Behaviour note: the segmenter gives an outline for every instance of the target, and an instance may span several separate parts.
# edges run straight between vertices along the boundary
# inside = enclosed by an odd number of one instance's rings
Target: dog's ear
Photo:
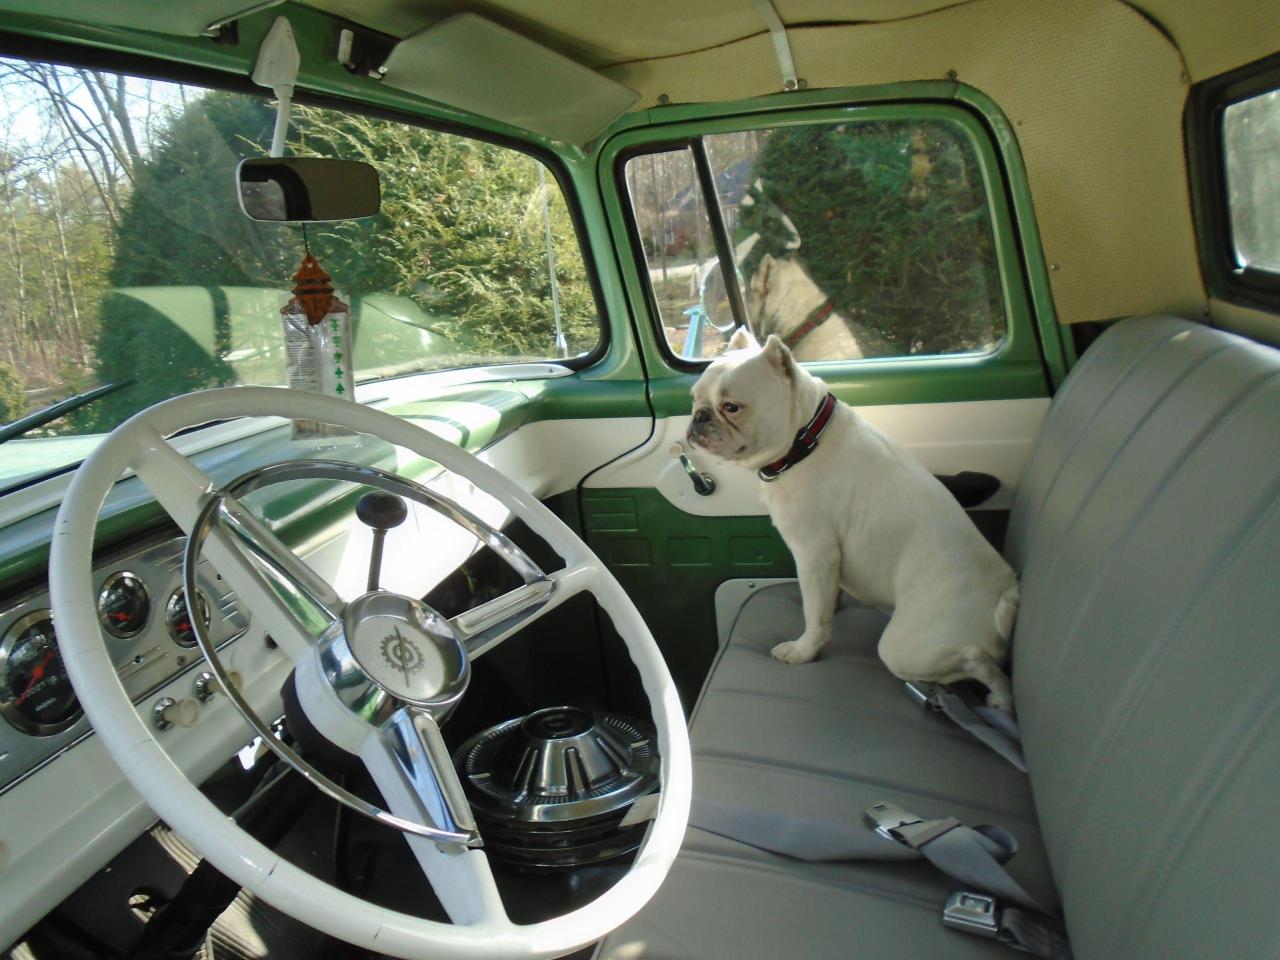
[[[780,375],[789,380],[794,378],[795,368],[795,361],[792,353],[785,343],[775,334],[771,334],[763,347],[764,356]]]
[[[727,351],[733,351],[747,349],[759,349],[759,345],[752,333],[747,326],[743,325],[738,327],[731,337],[727,345]]]

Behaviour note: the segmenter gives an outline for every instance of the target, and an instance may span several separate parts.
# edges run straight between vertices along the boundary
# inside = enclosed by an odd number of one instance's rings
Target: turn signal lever
[[[704,472],[699,472],[684,451],[683,445],[677,442],[669,446],[668,451],[671,456],[678,459],[682,467],[690,479],[696,493],[700,496],[708,496],[715,492],[716,482],[713,476]]]
[[[407,509],[402,499],[389,493],[378,491],[372,491],[362,496],[357,503],[356,512],[358,519],[373,529],[373,540],[367,588],[369,592],[379,589],[380,572],[384,543],[387,531],[401,524],[407,518]]]

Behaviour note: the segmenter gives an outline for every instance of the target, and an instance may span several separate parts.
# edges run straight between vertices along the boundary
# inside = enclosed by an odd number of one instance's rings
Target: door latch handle
[[[696,493],[700,496],[708,496],[714,493],[716,488],[716,482],[714,477],[708,473],[698,471],[684,451],[682,444],[678,443],[672,443],[668,451],[671,456],[678,459],[683,469],[689,478]]]

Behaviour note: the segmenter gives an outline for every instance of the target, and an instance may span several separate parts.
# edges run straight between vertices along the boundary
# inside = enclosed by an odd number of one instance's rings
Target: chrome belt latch
[[[943,907],[942,916],[943,925],[949,928],[991,939],[998,938],[1000,929],[998,913],[998,904],[995,898],[987,894],[965,891],[952,891]]]

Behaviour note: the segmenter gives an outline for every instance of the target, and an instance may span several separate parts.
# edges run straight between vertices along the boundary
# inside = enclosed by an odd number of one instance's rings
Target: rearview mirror
[[[237,173],[241,208],[249,218],[259,221],[294,222],[313,222],[364,218],[375,215],[380,210],[380,187],[378,174],[374,167],[364,162],[312,157],[271,157],[246,159],[240,163]]]

